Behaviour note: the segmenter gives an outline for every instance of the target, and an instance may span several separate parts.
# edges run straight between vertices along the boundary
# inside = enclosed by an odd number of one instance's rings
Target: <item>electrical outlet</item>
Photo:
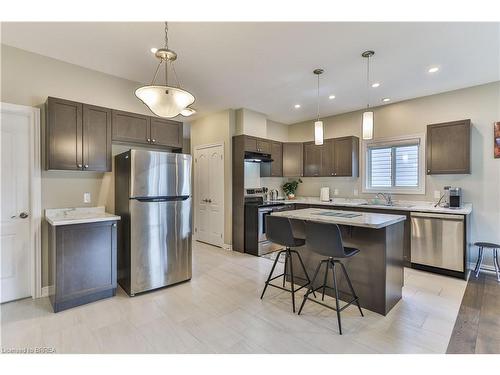
[[[91,203],[91,193],[89,192],[85,192],[83,196],[83,199],[84,203]]]
[[[439,199],[441,196],[441,192],[439,190],[435,190],[434,193],[434,197],[435,199]]]
[[[353,195],[356,196],[360,195],[359,194],[359,193],[358,189],[354,189],[353,191]]]
[[[335,196],[339,195],[339,190],[338,189],[334,189],[334,194]]]

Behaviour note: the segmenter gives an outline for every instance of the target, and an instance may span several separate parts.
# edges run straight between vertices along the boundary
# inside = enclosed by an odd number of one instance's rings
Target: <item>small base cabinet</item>
[[[48,224],[49,256],[49,286],[51,284],[50,299],[54,312],[58,312],[74,307],[116,295],[117,279],[116,271],[117,267],[117,226],[116,221],[105,221],[92,223],[64,225],[56,226]]]

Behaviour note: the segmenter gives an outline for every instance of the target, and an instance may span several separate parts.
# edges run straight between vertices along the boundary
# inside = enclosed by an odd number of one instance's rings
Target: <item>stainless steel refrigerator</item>
[[[115,213],[121,216],[118,232],[118,252],[117,256],[118,270],[118,283],[131,296],[143,292],[189,280],[192,274],[192,236],[191,159],[190,155],[133,149],[115,156]]]

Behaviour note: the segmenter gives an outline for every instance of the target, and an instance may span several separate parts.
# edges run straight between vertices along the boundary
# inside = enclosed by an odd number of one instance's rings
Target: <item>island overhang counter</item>
[[[346,267],[356,292],[360,299],[360,303],[363,308],[385,315],[391,310],[402,297],[402,290],[404,278],[403,257],[403,233],[405,216],[399,215],[357,212],[314,208],[275,212],[271,215],[293,219],[294,236],[305,238],[304,225],[305,221],[336,224],[340,226],[344,246],[357,248],[361,251],[351,258],[341,259]],[[307,238],[306,245],[295,249],[299,252],[305,264],[308,273],[311,277],[318,264],[325,257],[307,249]],[[338,283],[340,298],[345,301],[349,301],[351,297],[346,294],[348,287],[346,279],[342,277]],[[302,271],[295,261],[294,268],[294,273],[299,276],[304,276]],[[323,283],[323,277],[318,277],[314,285],[315,289]],[[330,272],[327,284],[332,287],[333,281]],[[325,295],[333,295],[334,291],[326,289]],[[308,312],[306,307],[304,313]]]

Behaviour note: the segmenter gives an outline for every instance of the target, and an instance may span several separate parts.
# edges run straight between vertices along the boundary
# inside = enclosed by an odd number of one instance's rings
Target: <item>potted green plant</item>
[[[282,187],[283,190],[286,195],[287,195],[288,199],[293,199],[295,198],[295,194],[298,187],[299,183],[302,183],[302,180],[299,178],[298,180],[294,180],[286,182]]]

